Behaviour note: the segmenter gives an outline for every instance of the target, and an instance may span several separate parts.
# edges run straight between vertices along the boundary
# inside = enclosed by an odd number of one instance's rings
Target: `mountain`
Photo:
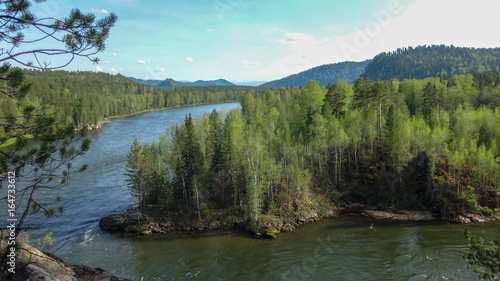
[[[152,85],[156,86],[157,85],[163,81],[161,80],[154,80],[150,79],[148,80],[140,79],[132,77],[127,77],[130,79],[134,81],[135,82],[143,84]]]
[[[212,80],[208,81],[200,80],[190,83],[184,83],[187,84],[189,86],[212,86],[210,85],[219,86],[232,86],[236,85],[224,79],[219,79],[217,80]]]
[[[132,77],[127,77],[137,83],[152,85],[162,88],[169,88],[189,86],[234,86],[236,85],[224,79],[212,80],[207,81],[203,80],[199,80],[194,82],[180,82],[169,78],[165,80],[148,80],[140,79]]]
[[[370,60],[367,60],[362,62],[344,62],[319,66],[281,79],[272,81],[261,85],[264,86],[287,87],[285,86],[294,87],[304,86],[311,80],[315,80],[319,82],[319,84],[324,86],[335,83],[338,79],[342,79],[351,84],[357,80],[364,71]]]
[[[157,86],[161,88],[168,88],[179,87],[188,86],[188,84],[176,81],[170,78],[167,79],[163,81],[162,81],[155,86]]]
[[[397,79],[401,80],[408,79],[420,79],[437,76],[442,77],[450,77],[454,75],[469,74],[475,74],[483,72],[498,72],[500,69],[500,48],[470,48],[440,45],[424,46],[403,48],[392,52],[385,52],[378,55],[369,63],[362,77],[369,78],[373,80],[379,78],[383,80]]]

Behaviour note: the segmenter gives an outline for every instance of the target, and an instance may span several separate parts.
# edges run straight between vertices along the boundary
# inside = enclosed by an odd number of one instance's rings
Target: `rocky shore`
[[[41,251],[29,245],[18,238],[16,241],[17,245],[15,273],[13,274],[4,269],[0,274],[0,280],[11,281],[84,281],[131,281],[130,279],[120,278],[112,275],[100,268],[93,268],[83,265],[71,265],[49,253]],[[3,258],[8,246],[7,241],[10,234],[6,231],[1,231],[0,253]]]
[[[145,215],[135,208],[126,211],[125,213],[106,216],[100,220],[100,227],[106,230],[140,234],[143,235],[150,235],[154,233],[165,233],[174,231],[190,233],[201,232],[205,230],[211,230],[233,228],[241,228],[253,233],[257,236],[272,237],[281,232],[288,232],[306,224],[315,222],[325,217],[331,217],[339,214],[334,210],[329,211],[323,216],[319,215],[316,211],[305,212],[285,221],[281,220],[274,216],[263,217],[263,225],[260,230],[245,221],[235,218],[230,218],[198,221],[193,223],[174,221],[166,217],[154,218]]]
[[[313,210],[297,214],[292,218],[282,220],[274,216],[264,216],[261,218],[263,225],[259,227],[251,226],[248,222],[236,219],[227,219],[204,220],[193,222],[185,222],[176,221],[166,217],[150,217],[139,211],[136,208],[128,210],[125,213],[112,215],[105,217],[100,220],[100,227],[106,230],[131,233],[143,235],[150,235],[154,233],[165,233],[175,231],[189,233],[196,233],[208,230],[235,228],[241,228],[253,233],[258,237],[275,237],[278,233],[291,231],[306,224],[313,223],[323,218],[334,217],[341,213],[345,213],[358,214],[369,218],[378,220],[383,219],[399,221],[446,221],[454,223],[480,223],[494,221],[499,221],[500,217],[487,217],[475,214],[463,214],[457,217],[449,219],[443,219],[439,213],[435,213],[428,211],[398,211],[392,212],[380,210],[367,206],[354,204],[347,207],[337,209],[333,208],[322,215]]]

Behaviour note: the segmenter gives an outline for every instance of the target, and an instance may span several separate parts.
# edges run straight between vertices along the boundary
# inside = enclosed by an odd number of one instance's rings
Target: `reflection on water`
[[[138,280],[165,280],[173,278],[180,280],[477,280],[474,274],[462,260],[459,251],[467,249],[463,233],[465,226],[442,223],[409,223],[385,221],[374,221],[355,216],[344,216],[334,219],[325,220],[290,233],[281,234],[275,239],[253,239],[251,235],[241,230],[223,230],[191,235],[172,233],[150,237],[139,237],[102,231],[98,225],[98,220],[105,215],[122,212],[134,204],[124,181],[126,154],[135,137],[142,142],[157,138],[174,122],[180,123],[187,114],[199,115],[214,110],[237,108],[237,103],[209,105],[155,112],[130,117],[115,119],[100,130],[91,132],[92,146],[89,152],[75,161],[76,167],[83,163],[89,163],[89,169],[82,174],[72,174],[71,184],[58,192],[66,211],[63,216],[47,220],[40,215],[30,217],[27,224],[34,228],[30,232],[33,243],[50,231],[54,232],[54,245],[46,249],[73,264],[86,264],[93,267],[101,267],[116,275]],[[474,232],[490,238],[497,238],[499,225],[470,225]],[[54,198],[54,194],[48,192],[40,194],[42,201]]]

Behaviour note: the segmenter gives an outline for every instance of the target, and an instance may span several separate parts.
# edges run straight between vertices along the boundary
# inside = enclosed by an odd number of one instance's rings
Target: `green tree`
[[[437,87],[435,83],[429,82],[428,82],[424,89],[423,99],[425,108],[426,108],[428,113],[429,112],[433,110],[431,109],[436,109],[438,116],[440,113],[440,111],[443,106],[445,96],[443,88],[439,87]]]
[[[389,85],[385,82],[380,80],[381,79],[377,79],[371,86],[369,96],[374,100],[378,102],[378,106],[379,128],[379,133],[381,136],[382,132],[382,115],[383,117],[382,108],[382,104],[384,101],[388,96],[389,89]]]
[[[391,159],[392,167],[400,176],[401,181],[401,173],[404,167],[408,162],[410,160],[409,155],[411,140],[410,131],[410,127],[407,116],[402,113],[399,108],[391,106],[387,115],[384,129],[384,140]]]
[[[338,119],[340,115],[344,115],[344,108],[346,103],[347,93],[344,87],[342,87],[340,79],[337,83],[328,86],[328,91],[325,97],[324,102],[326,104],[328,104],[335,114],[335,117]]]
[[[466,229],[464,234],[469,243],[469,247],[471,251],[466,252],[462,253],[463,258],[469,263],[477,267],[475,271],[479,279],[493,280],[497,280],[500,276],[500,250],[499,246],[498,241],[491,242],[489,246],[486,246],[483,238],[475,235]]]
[[[198,139],[195,130],[193,120],[189,113],[181,127],[177,130],[176,134],[178,154],[177,164],[175,174],[175,184],[180,201],[189,206],[195,208],[199,211],[202,184],[205,174],[205,159]]]
[[[355,82],[353,87],[354,89],[354,107],[357,108],[362,108],[366,109],[369,108],[372,102],[373,101],[371,96],[370,95],[370,91],[373,82],[369,78],[365,78],[367,79],[361,77]]]

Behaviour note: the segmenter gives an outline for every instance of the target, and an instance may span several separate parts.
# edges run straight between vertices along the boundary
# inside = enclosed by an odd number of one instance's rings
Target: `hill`
[[[385,52],[378,55],[369,63],[362,77],[369,78],[373,80],[379,78],[383,80],[397,79],[401,80],[408,79],[420,79],[437,76],[442,77],[450,77],[454,75],[471,74],[475,74],[485,72],[498,72],[500,69],[500,48],[492,48],[488,49],[484,48],[470,48],[440,45],[423,46],[403,48],[392,52]]]
[[[163,80],[147,80],[131,77],[127,77],[135,82],[143,84],[151,85],[156,86],[162,88],[169,88],[189,86],[234,86],[236,85],[224,79],[212,80],[198,80],[194,82],[182,82],[174,80],[170,78]]]
[[[342,79],[346,81],[350,84],[357,80],[364,71],[370,60],[367,60],[362,62],[344,62],[319,66],[305,71],[263,84],[262,86],[287,87],[297,87],[304,86],[311,80],[316,80],[320,85],[324,86],[335,83],[338,79]]]
[[[167,79],[163,81],[162,81],[155,86],[162,88],[166,88],[181,87],[189,85],[187,83],[179,82],[170,78]]]
[[[135,78],[133,77],[128,77],[128,78],[137,83],[150,85],[157,86],[160,82],[161,84],[162,80],[158,80],[148,79],[149,80]]]
[[[224,79],[219,79],[217,80],[211,80],[207,81],[203,80],[198,80],[194,82],[190,83],[184,83],[190,86],[232,86],[236,85]]]

